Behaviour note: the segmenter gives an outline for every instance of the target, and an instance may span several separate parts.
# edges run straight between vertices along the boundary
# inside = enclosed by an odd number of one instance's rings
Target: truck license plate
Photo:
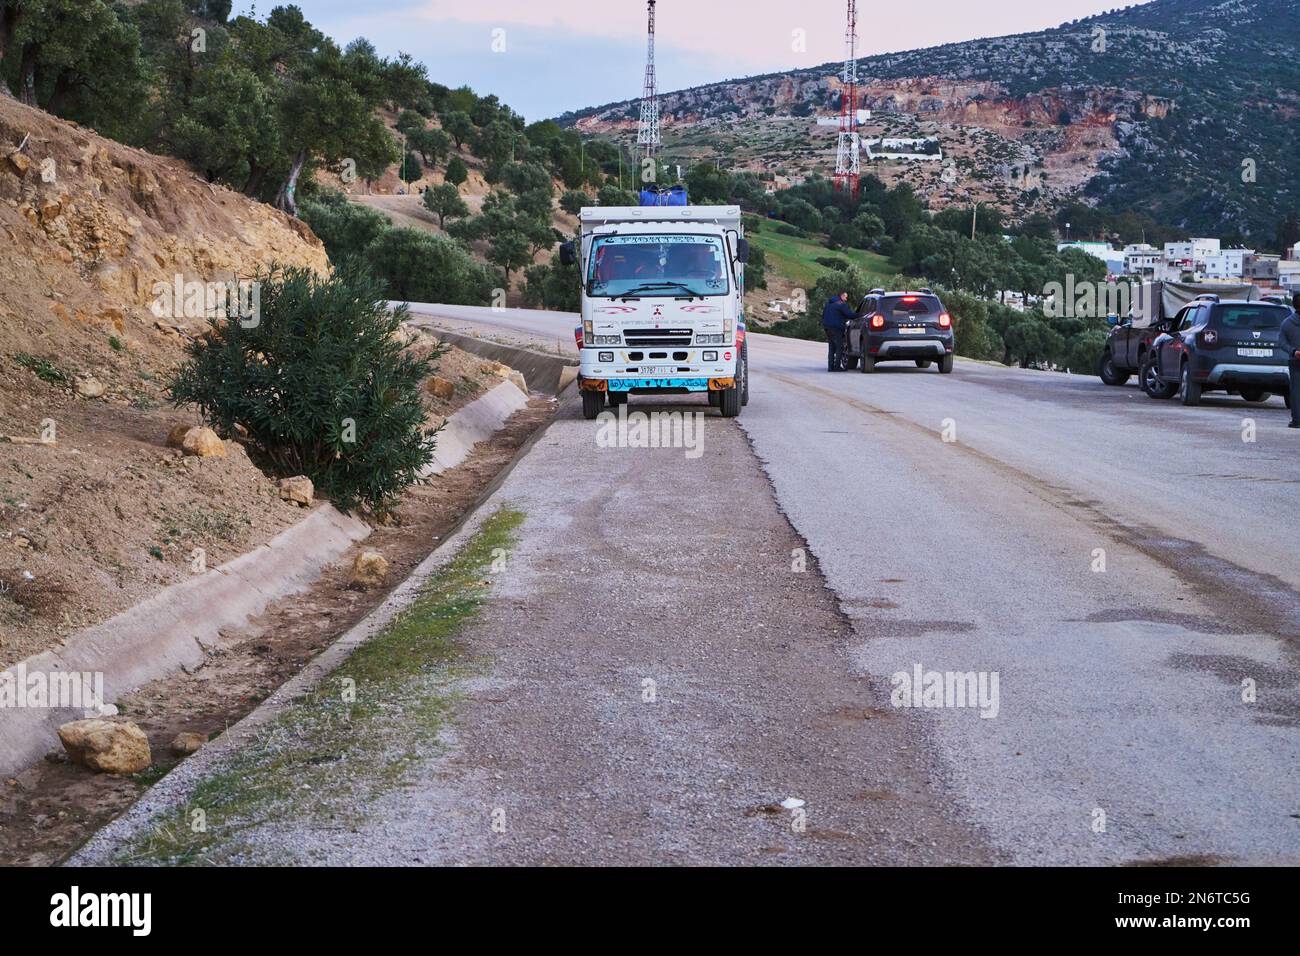
[[[1257,348],[1237,348],[1238,355],[1244,357],[1267,358],[1272,357],[1273,353],[1273,349]]]
[[[639,369],[640,374],[650,376],[670,375],[676,371],[675,366],[640,366]]]

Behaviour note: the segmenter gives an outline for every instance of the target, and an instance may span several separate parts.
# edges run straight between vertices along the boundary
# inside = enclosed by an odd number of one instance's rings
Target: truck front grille
[[[626,345],[634,347],[655,347],[688,346],[692,343],[692,329],[625,329],[624,334]]]

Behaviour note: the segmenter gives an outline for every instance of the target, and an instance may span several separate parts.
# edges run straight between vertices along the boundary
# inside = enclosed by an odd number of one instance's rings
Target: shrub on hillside
[[[475,260],[458,241],[411,228],[392,228],[383,233],[366,249],[364,260],[373,275],[383,283],[388,298],[393,300],[450,304],[489,305],[494,288],[505,287],[500,277],[489,267]]]
[[[282,476],[304,474],[341,509],[387,510],[432,458],[436,432],[426,429],[419,385],[433,370],[432,356],[420,360],[404,350],[396,334],[406,310],[388,310],[381,287],[366,274],[351,269],[324,279],[307,269],[275,269],[260,277],[260,309],[251,319],[233,307],[228,315],[211,319],[207,331],[187,347],[189,357],[168,385],[176,405],[195,404],[222,433],[232,434],[237,424],[247,429],[251,449]]]
[[[345,195],[335,190],[324,190],[300,204],[300,215],[322,241],[333,265],[342,268],[357,260],[374,240],[390,228],[390,221],[379,211],[349,201]]]

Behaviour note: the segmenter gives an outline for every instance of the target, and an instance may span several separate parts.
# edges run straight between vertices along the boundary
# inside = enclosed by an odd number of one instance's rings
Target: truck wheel
[[[1243,400],[1252,403],[1259,403],[1267,401],[1271,396],[1271,394],[1261,389],[1247,389],[1241,391],[1240,395]]]
[[[616,392],[612,391],[608,393],[609,404],[612,406],[618,406],[627,404],[629,400],[629,392]]]
[[[916,367],[920,369],[926,369],[930,368],[932,364],[932,360],[918,359],[915,362]]]
[[[597,391],[582,391],[583,417],[587,420],[592,420],[596,419],[603,409],[605,402],[605,393]]]
[[[1119,369],[1114,364],[1112,352],[1106,350],[1101,359],[1099,367],[1099,376],[1104,384],[1111,386],[1124,386],[1130,378],[1130,373]]]
[[[1140,387],[1151,399],[1166,400],[1172,398],[1177,390],[1177,386],[1163,381],[1160,377],[1155,362],[1154,357],[1149,354],[1143,364],[1139,374]]]
[[[712,390],[708,392],[708,401],[710,406],[715,407],[719,407],[721,392]]]
[[[945,374],[951,374],[954,366],[954,356],[951,354],[947,354],[940,360],[939,369],[940,373]]]
[[[859,366],[859,371],[862,373],[870,373],[874,371],[875,362],[875,358],[870,355],[864,354],[861,358]]]
[[[847,371],[851,371],[857,368],[859,364],[859,358],[855,356],[850,356],[846,354],[842,358],[841,362],[843,370]]]
[[[738,385],[728,389],[724,389],[718,392],[719,398],[719,408],[723,418],[734,418],[740,414],[741,406],[741,389]]]
[[[1190,363],[1183,362],[1178,393],[1181,403],[1185,406],[1195,406],[1199,404],[1202,392],[1202,386],[1191,379]]]
[[[747,353],[747,345],[745,351],[742,355],[741,370],[742,370],[741,385],[741,407],[749,405],[749,377]]]

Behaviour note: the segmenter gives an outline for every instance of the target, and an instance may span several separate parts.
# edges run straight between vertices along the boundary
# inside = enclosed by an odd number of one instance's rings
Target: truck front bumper
[[[681,393],[719,391],[735,387],[735,378],[675,377],[639,378],[592,378],[579,376],[579,390],[588,391],[640,393],[647,392],[670,393]]]

